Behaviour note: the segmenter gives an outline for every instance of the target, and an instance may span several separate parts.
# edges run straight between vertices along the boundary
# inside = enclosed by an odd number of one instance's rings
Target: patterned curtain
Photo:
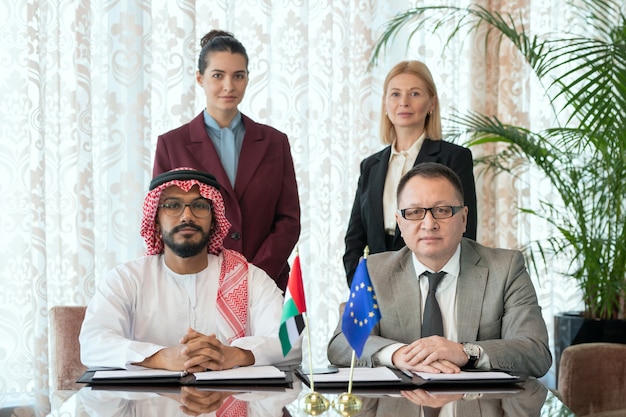
[[[0,392],[34,394],[43,405],[48,384],[48,309],[54,305],[85,305],[94,292],[95,285],[113,266],[143,254],[144,247],[138,232],[142,203],[151,175],[152,159],[157,135],[185,123],[202,110],[205,98],[194,81],[200,37],[213,27],[231,31],[246,46],[250,57],[250,83],[241,110],[256,120],[273,126],[289,134],[296,169],[302,208],[303,230],[298,244],[309,308],[312,355],[316,366],[326,365],[326,344],[338,320],[337,306],[348,294],[342,264],[343,240],[358,178],[360,160],[383,147],[378,137],[382,81],[388,69],[401,59],[421,59],[430,66],[438,86],[444,114],[471,109],[498,114],[505,120],[535,127],[548,122],[542,117],[540,89],[532,83],[517,56],[505,47],[499,55],[480,42],[460,39],[444,50],[447,33],[419,34],[410,41],[400,36],[376,67],[368,69],[370,54],[384,23],[400,11],[424,2],[389,0],[323,2],[251,0],[239,2],[221,0],[137,1],[108,0],[72,1],[19,0],[1,5],[0,103],[0,188],[4,202],[0,219],[0,388]],[[523,181],[502,177],[478,176],[479,241],[491,245],[515,248],[542,230],[515,208],[533,201],[538,190],[527,185],[540,180],[531,171]],[[553,31],[567,27],[567,10],[559,0],[482,1],[483,6],[522,14],[533,31]],[[550,330],[553,312],[577,307],[578,298],[574,290],[563,291],[557,277],[544,277],[536,282]],[[451,0],[446,3],[464,6],[469,1]],[[476,156],[495,149],[474,149]]]

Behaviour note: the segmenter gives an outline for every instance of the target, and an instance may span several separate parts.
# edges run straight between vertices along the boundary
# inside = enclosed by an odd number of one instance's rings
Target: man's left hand
[[[424,338],[418,339],[403,349],[398,358],[400,362],[404,363],[409,370],[416,370],[418,366],[430,368],[436,368],[439,372],[448,373],[456,373],[460,371],[460,367],[467,363],[467,357],[461,344],[449,340],[440,336],[431,336]],[[436,371],[428,370],[427,372],[438,372]],[[444,366],[437,366],[444,363]]]

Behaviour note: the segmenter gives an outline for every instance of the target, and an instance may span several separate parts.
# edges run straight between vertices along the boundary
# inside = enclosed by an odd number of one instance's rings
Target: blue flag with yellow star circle
[[[378,306],[375,293],[367,270],[366,259],[362,259],[359,263],[355,272],[351,286],[350,295],[345,307],[342,319],[342,331],[349,343],[356,353],[357,357],[361,356],[364,346],[372,330],[381,319],[381,315]]]

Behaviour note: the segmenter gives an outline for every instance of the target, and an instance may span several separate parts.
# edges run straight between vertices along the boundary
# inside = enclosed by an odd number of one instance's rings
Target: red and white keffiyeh
[[[217,310],[223,320],[217,324],[222,334],[228,335],[228,342],[244,336],[248,317],[248,262],[243,255],[235,251],[224,249],[223,241],[231,226],[225,215],[225,210],[222,195],[218,189],[198,179],[199,175],[192,175],[199,172],[188,168],[180,168],[175,170],[177,174],[179,170],[181,175],[176,175],[173,171],[162,174],[174,178],[157,186],[146,195],[144,202],[140,233],[147,246],[146,255],[157,255],[163,253],[164,245],[162,238],[156,231],[156,221],[160,197],[163,190],[172,186],[176,186],[187,192],[196,184],[199,188],[200,194],[212,202],[212,211],[215,222],[207,248],[208,253],[219,256],[221,254],[222,258],[217,299]]]

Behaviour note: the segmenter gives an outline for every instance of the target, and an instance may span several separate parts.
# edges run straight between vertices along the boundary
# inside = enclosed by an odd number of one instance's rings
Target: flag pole
[[[355,361],[356,359],[356,352],[353,348],[352,353],[351,362],[351,366],[349,380],[348,390],[348,394],[351,394],[352,390],[353,377]]]
[[[356,358],[356,350],[353,348],[352,353],[348,386],[348,391],[339,395],[333,403],[333,407],[343,416],[350,416],[360,413],[362,406],[362,400],[357,396],[352,394],[353,377]],[[369,252],[369,246],[364,247],[363,259],[367,259]]]
[[[305,312],[303,315],[305,323],[307,342],[309,362],[309,375],[310,385],[311,391],[315,392],[313,373],[313,365],[311,349],[310,335],[308,319],[308,313]]]
[[[351,393],[354,367],[356,358],[356,352],[353,348],[352,355],[348,391],[341,394],[333,401],[333,406],[337,412],[343,416],[350,416],[360,413],[362,406],[362,400],[357,396]]]
[[[312,356],[311,341],[308,318],[308,312],[304,311],[302,314],[305,324],[309,363],[309,379],[311,392],[304,397],[304,408],[306,413],[315,416],[324,413],[328,408],[330,403],[323,395],[315,391],[313,373],[314,375]],[[296,256],[299,256],[299,248],[296,246]]]
[[[309,364],[309,379],[311,392],[306,395],[304,399],[305,412],[310,415],[318,415],[323,413],[329,408],[329,401],[321,394],[316,392],[314,386],[312,354],[311,351],[310,335],[308,319],[308,313],[304,312],[303,316],[305,323],[308,350]]]

